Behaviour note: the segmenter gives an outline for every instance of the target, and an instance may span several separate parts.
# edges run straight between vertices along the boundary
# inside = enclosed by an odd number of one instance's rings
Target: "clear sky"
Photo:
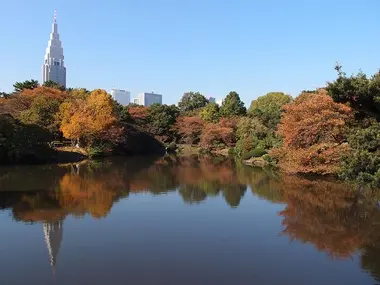
[[[153,91],[163,94],[164,104],[176,103],[185,91],[199,91],[208,96],[222,98],[231,90],[236,90],[247,105],[252,99],[271,91],[283,91],[295,96],[302,90],[318,87],[335,78],[334,64],[337,60],[343,65],[346,72],[352,73],[362,69],[365,73],[372,74],[380,67],[380,0],[167,0],[0,0],[0,91],[11,91],[14,82],[30,79],[41,80],[41,67],[50,32],[54,9],[57,9],[59,30],[64,49],[68,87],[102,88],[108,90],[115,88],[130,90],[133,98],[138,92]]]

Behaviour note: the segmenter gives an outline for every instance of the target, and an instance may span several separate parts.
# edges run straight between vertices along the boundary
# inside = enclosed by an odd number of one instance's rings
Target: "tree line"
[[[12,161],[20,149],[27,149],[32,146],[42,148],[47,140],[70,140],[77,145],[97,153],[112,153],[121,148],[128,149],[133,153],[132,144],[136,147],[144,134],[145,140],[149,137],[168,149],[175,149],[177,144],[187,144],[199,147],[204,151],[213,151],[221,149],[228,149],[230,153],[245,159],[258,157],[288,173],[334,174],[345,180],[355,180],[361,183],[380,188],[380,72],[370,77],[361,72],[349,76],[337,65],[337,79],[316,90],[304,91],[295,98],[282,92],[272,92],[253,100],[247,111],[237,92],[233,91],[227,95],[221,105],[210,102],[200,92],[186,92],[177,105],[154,105],[147,107],[136,105],[120,106],[105,90],[65,89],[50,81],[41,86],[34,80],[16,83],[13,94],[2,94],[0,101],[0,157],[7,157]]]

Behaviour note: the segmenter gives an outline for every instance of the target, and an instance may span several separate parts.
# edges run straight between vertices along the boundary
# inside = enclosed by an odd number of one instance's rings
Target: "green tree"
[[[43,85],[44,87],[48,87],[58,89],[62,91],[66,90],[65,89],[65,87],[51,80],[46,81]]]
[[[209,122],[218,122],[220,117],[219,110],[219,106],[215,103],[209,103],[204,107],[200,113],[200,116],[204,121]]]
[[[233,91],[228,94],[224,100],[220,109],[220,112],[222,117],[226,117],[241,116],[246,115],[246,109],[244,105],[244,102],[241,101],[239,95],[234,91]]]
[[[20,92],[25,89],[33,89],[38,87],[39,86],[39,82],[37,80],[33,80],[33,79],[31,80],[27,80],[23,82],[17,82],[13,85],[15,93],[16,92]]]
[[[338,71],[338,77],[335,81],[327,83],[327,88],[328,94],[332,97],[335,102],[342,103],[349,103],[351,107],[357,111],[357,119],[361,119],[369,116],[377,118],[378,122],[380,119],[380,72],[377,73],[370,78],[368,78],[362,71],[349,77],[342,70],[342,66],[338,65],[334,68]]]
[[[33,101],[29,109],[21,112],[20,117],[21,122],[25,124],[34,124],[44,128],[48,130],[53,134],[58,134],[59,130],[59,126],[56,120],[56,115],[59,110],[60,102],[51,98],[48,98],[43,95],[38,95]]]
[[[174,105],[168,105],[152,104],[149,109],[149,132],[155,135],[166,135],[170,134],[171,127],[176,123],[176,119],[179,113],[178,107]]]
[[[260,119],[264,125],[273,130],[277,129],[277,125],[279,124],[281,118],[282,110],[282,106],[291,102],[292,99],[291,96],[286,94],[282,92],[272,92],[259,97],[255,100],[253,100],[249,109],[248,114],[253,117]]]
[[[186,92],[182,97],[178,105],[179,108],[182,113],[193,111],[200,108],[205,107],[208,102],[208,100],[201,93],[197,92]]]

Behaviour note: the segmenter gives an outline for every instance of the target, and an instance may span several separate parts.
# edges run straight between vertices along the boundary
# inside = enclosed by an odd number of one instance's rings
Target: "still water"
[[[376,206],[376,199],[370,199],[364,194],[356,195],[347,186],[329,181],[312,181],[297,177],[281,177],[275,173],[235,164],[232,160],[213,158],[118,158],[74,164],[49,166],[19,166],[0,169],[0,285],[51,284],[73,285],[122,284],[149,284],[246,285],[255,284],[304,285],[353,284],[357,285],[380,284],[380,212]]]

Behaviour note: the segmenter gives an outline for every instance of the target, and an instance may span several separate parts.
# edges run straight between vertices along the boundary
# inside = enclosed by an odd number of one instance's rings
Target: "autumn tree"
[[[281,92],[272,92],[259,97],[255,100],[253,100],[249,109],[248,114],[253,117],[258,118],[264,125],[270,129],[275,130],[280,121],[282,112],[282,106],[291,102],[292,99],[291,96]]]
[[[210,149],[215,148],[232,147],[235,142],[235,137],[234,126],[230,122],[221,120],[219,123],[208,123],[205,127],[200,138],[200,144],[203,148]]]
[[[65,138],[79,140],[90,146],[99,141],[106,141],[116,143],[122,134],[122,129],[119,127],[118,122],[117,111],[110,95],[104,90],[97,89],[91,92],[91,94],[84,100],[81,99],[64,102],[60,107],[61,130]]]
[[[130,116],[132,120],[131,122],[136,125],[144,129],[146,128],[149,121],[149,108],[144,106],[138,105],[131,105],[126,107]]]
[[[223,101],[222,105],[220,109],[220,113],[222,117],[242,116],[246,114],[246,109],[243,102],[240,99],[239,94],[234,91],[231,91],[226,97]]]
[[[283,139],[283,147],[272,152],[272,156],[276,156],[279,161],[279,166],[287,172],[306,172],[326,174],[327,173],[333,173],[338,172],[341,155],[347,151],[346,136],[346,129],[347,123],[352,119],[352,112],[351,108],[345,105],[334,102],[325,92],[321,91],[320,93],[310,94],[302,94],[291,103],[284,106],[284,112],[279,126],[278,133]]]
[[[199,109],[205,106],[208,102],[208,101],[205,97],[205,96],[198,92],[185,92],[178,104],[178,108],[179,107],[181,112],[184,113],[198,109]]]
[[[13,85],[14,89],[14,92],[20,92],[24,90],[25,89],[33,89],[38,87],[39,86],[39,82],[37,80],[33,80],[27,80],[23,82],[17,82]]]
[[[219,119],[220,118],[219,107],[216,103],[208,103],[202,110],[199,115],[204,121],[209,122],[217,122]]]
[[[86,99],[91,92],[85,88],[72,88],[70,89],[66,89],[67,95],[78,99]]]
[[[32,89],[25,89],[13,95],[8,99],[3,102],[0,106],[0,112],[10,114],[14,117],[21,120],[24,124],[35,124],[49,130],[52,134],[57,134],[58,130],[58,125],[56,124],[55,117],[61,103],[67,98],[65,92],[57,89],[40,86]]]
[[[188,144],[195,144],[199,143],[202,132],[205,124],[203,120],[199,117],[197,116],[193,116],[195,117],[178,117],[176,124],[174,126],[180,137],[180,142]]]

